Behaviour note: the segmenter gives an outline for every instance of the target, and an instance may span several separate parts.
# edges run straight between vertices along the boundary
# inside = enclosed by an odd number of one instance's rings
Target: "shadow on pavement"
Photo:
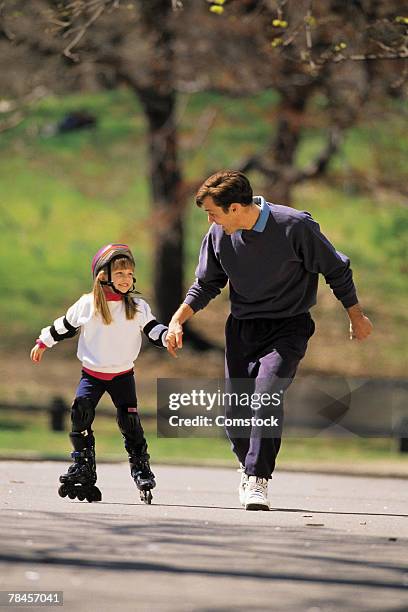
[[[210,520],[206,521],[169,519],[157,520],[147,516],[134,517],[141,522],[129,522],[129,518],[112,514],[82,516],[77,514],[33,511],[19,514],[12,510],[2,512],[0,534],[2,545],[0,561],[7,564],[35,564],[103,570],[111,572],[147,572],[153,575],[168,574],[255,580],[265,582],[311,583],[321,585],[342,587],[349,586],[373,592],[384,590],[407,592],[407,585],[404,581],[408,568],[400,563],[406,554],[407,544],[403,538],[391,543],[384,537],[358,536],[330,529],[312,533],[300,527],[283,528],[278,531],[264,525],[247,525],[243,531],[241,526]],[[358,553],[363,550],[365,554],[358,559]]]

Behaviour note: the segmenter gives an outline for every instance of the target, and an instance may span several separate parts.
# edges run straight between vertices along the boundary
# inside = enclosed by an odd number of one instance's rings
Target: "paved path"
[[[277,473],[270,486],[273,510],[269,512],[246,512],[238,507],[236,491],[238,475],[234,470],[175,467],[155,467],[159,485],[152,506],[141,505],[125,464],[104,464],[99,467],[99,485],[103,493],[103,501],[97,504],[60,499],[56,493],[56,484],[64,464],[49,462],[40,463],[0,462],[0,590],[64,590],[64,603],[63,611],[140,611],[151,610],[182,612],[189,610],[209,611],[258,610],[313,612],[408,610],[408,488],[406,480]]]

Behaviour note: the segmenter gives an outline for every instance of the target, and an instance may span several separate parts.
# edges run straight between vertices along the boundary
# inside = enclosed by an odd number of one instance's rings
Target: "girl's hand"
[[[177,358],[176,352],[178,349],[175,337],[167,335],[166,342],[167,351],[175,358]]]
[[[167,350],[173,357],[177,358],[176,354],[177,350],[181,349],[183,345],[182,339],[183,335],[183,329],[182,325],[176,320],[172,320],[169,325],[169,327],[166,338]]]
[[[46,349],[41,347],[40,346],[36,344],[32,349],[30,353],[30,357],[33,362],[38,363],[41,361],[43,354],[44,353]]]

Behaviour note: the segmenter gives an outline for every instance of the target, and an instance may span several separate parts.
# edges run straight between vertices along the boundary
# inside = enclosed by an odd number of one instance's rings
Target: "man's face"
[[[232,203],[227,213],[220,207],[215,204],[213,198],[208,195],[203,201],[202,209],[207,213],[209,223],[214,223],[221,226],[226,234],[230,235],[231,234],[239,229],[239,213],[238,209],[239,205]]]

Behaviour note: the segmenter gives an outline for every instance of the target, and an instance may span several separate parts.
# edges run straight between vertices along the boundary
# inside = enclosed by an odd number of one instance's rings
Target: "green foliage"
[[[284,29],[288,27],[288,22],[284,20],[277,19],[273,19],[272,22],[273,27],[280,28]]]
[[[64,311],[78,296],[91,289],[90,261],[95,251],[103,244],[113,241],[126,241],[133,247],[137,260],[138,288],[151,300],[152,270],[152,221],[147,178],[145,127],[139,106],[131,93],[121,90],[102,94],[43,99],[19,126],[2,134],[0,142],[0,188],[3,195],[0,204],[0,268],[3,290],[0,296],[0,319],[7,322],[7,343],[14,346],[19,338],[25,343],[38,333],[39,329]],[[403,137],[402,120],[396,119],[376,124],[363,123],[350,131],[341,152],[331,163],[331,175],[342,180],[342,188],[319,183],[301,185],[294,192],[293,206],[310,211],[319,221],[325,232],[339,248],[351,256],[360,292],[369,298],[371,307],[381,312],[387,302],[387,315],[401,330],[392,342],[384,345],[384,358],[402,355],[407,341],[402,323],[407,254],[407,211],[397,197],[383,195],[381,201],[361,195],[358,188],[347,176],[357,173],[369,179],[385,175],[396,184],[402,183],[407,172],[407,144]],[[266,146],[279,97],[272,90],[259,96],[245,99],[229,99],[208,93],[180,98],[180,152],[187,180],[203,179],[216,169],[236,166],[242,159]],[[207,226],[206,217],[195,205],[192,193],[188,209],[186,235],[186,284],[193,277],[200,243]],[[68,111],[84,108],[97,116],[98,128],[47,137],[49,124],[61,120]],[[299,150],[295,165],[300,167],[310,162],[323,146],[326,136],[324,129],[317,126],[308,130]],[[203,137],[198,126],[200,119],[209,109],[215,112],[213,128]],[[266,191],[257,174],[251,177],[256,192],[273,200],[273,194]],[[316,112],[325,107],[321,99]]]
[[[320,438],[286,438],[280,456],[280,465],[289,465],[294,462],[306,461],[321,467],[328,463],[340,466],[361,462],[381,461],[383,466],[392,459],[394,466],[397,460],[402,468],[405,464],[404,457],[396,455],[396,444],[391,439],[318,437]],[[64,459],[69,463],[70,445],[67,432],[54,432],[49,430],[46,414],[38,414],[2,411],[0,413],[0,457],[27,456]],[[194,463],[214,465],[221,464],[235,466],[235,461],[226,438],[189,438],[177,439],[157,438],[153,421],[144,420],[144,425],[149,443],[149,450],[154,464],[172,462],[191,464],[193,458]],[[112,413],[112,418],[99,416],[95,419],[94,428],[97,442],[96,447],[98,460],[125,460],[126,456],[123,446],[123,442]]]
[[[222,15],[224,12],[224,8],[225,0],[208,0],[209,3],[210,1],[209,11],[213,13],[218,15]]]
[[[304,17],[304,21],[308,26],[313,27],[315,27],[317,24],[318,23],[316,19],[313,15],[307,15]]]
[[[103,244],[115,241],[129,241],[135,251],[138,261],[137,277],[144,291],[149,273],[150,247],[144,225],[148,210],[146,181],[143,177],[144,156],[143,145],[136,146],[131,160],[139,170],[135,177],[134,166],[129,164],[129,151],[133,146],[133,141],[141,142],[144,128],[136,107],[130,105],[131,100],[118,92],[113,104],[112,95],[87,97],[85,104],[100,118],[98,130],[86,130],[48,137],[41,135],[49,122],[60,120],[66,112],[78,106],[78,99],[45,99],[29,118],[13,132],[7,132],[0,146],[0,181],[2,193],[7,194],[1,203],[0,227],[2,234],[0,249],[2,278],[8,297],[4,296],[0,309],[2,317],[9,321],[8,329],[10,334],[31,333],[57,314],[83,293],[91,290],[90,260],[97,249]]]
[[[282,46],[284,41],[283,40],[281,37],[275,37],[271,42],[271,47],[274,48],[281,46]]]
[[[340,42],[334,46],[334,51],[339,52],[340,52],[346,49],[347,48],[347,44],[343,42]]]

